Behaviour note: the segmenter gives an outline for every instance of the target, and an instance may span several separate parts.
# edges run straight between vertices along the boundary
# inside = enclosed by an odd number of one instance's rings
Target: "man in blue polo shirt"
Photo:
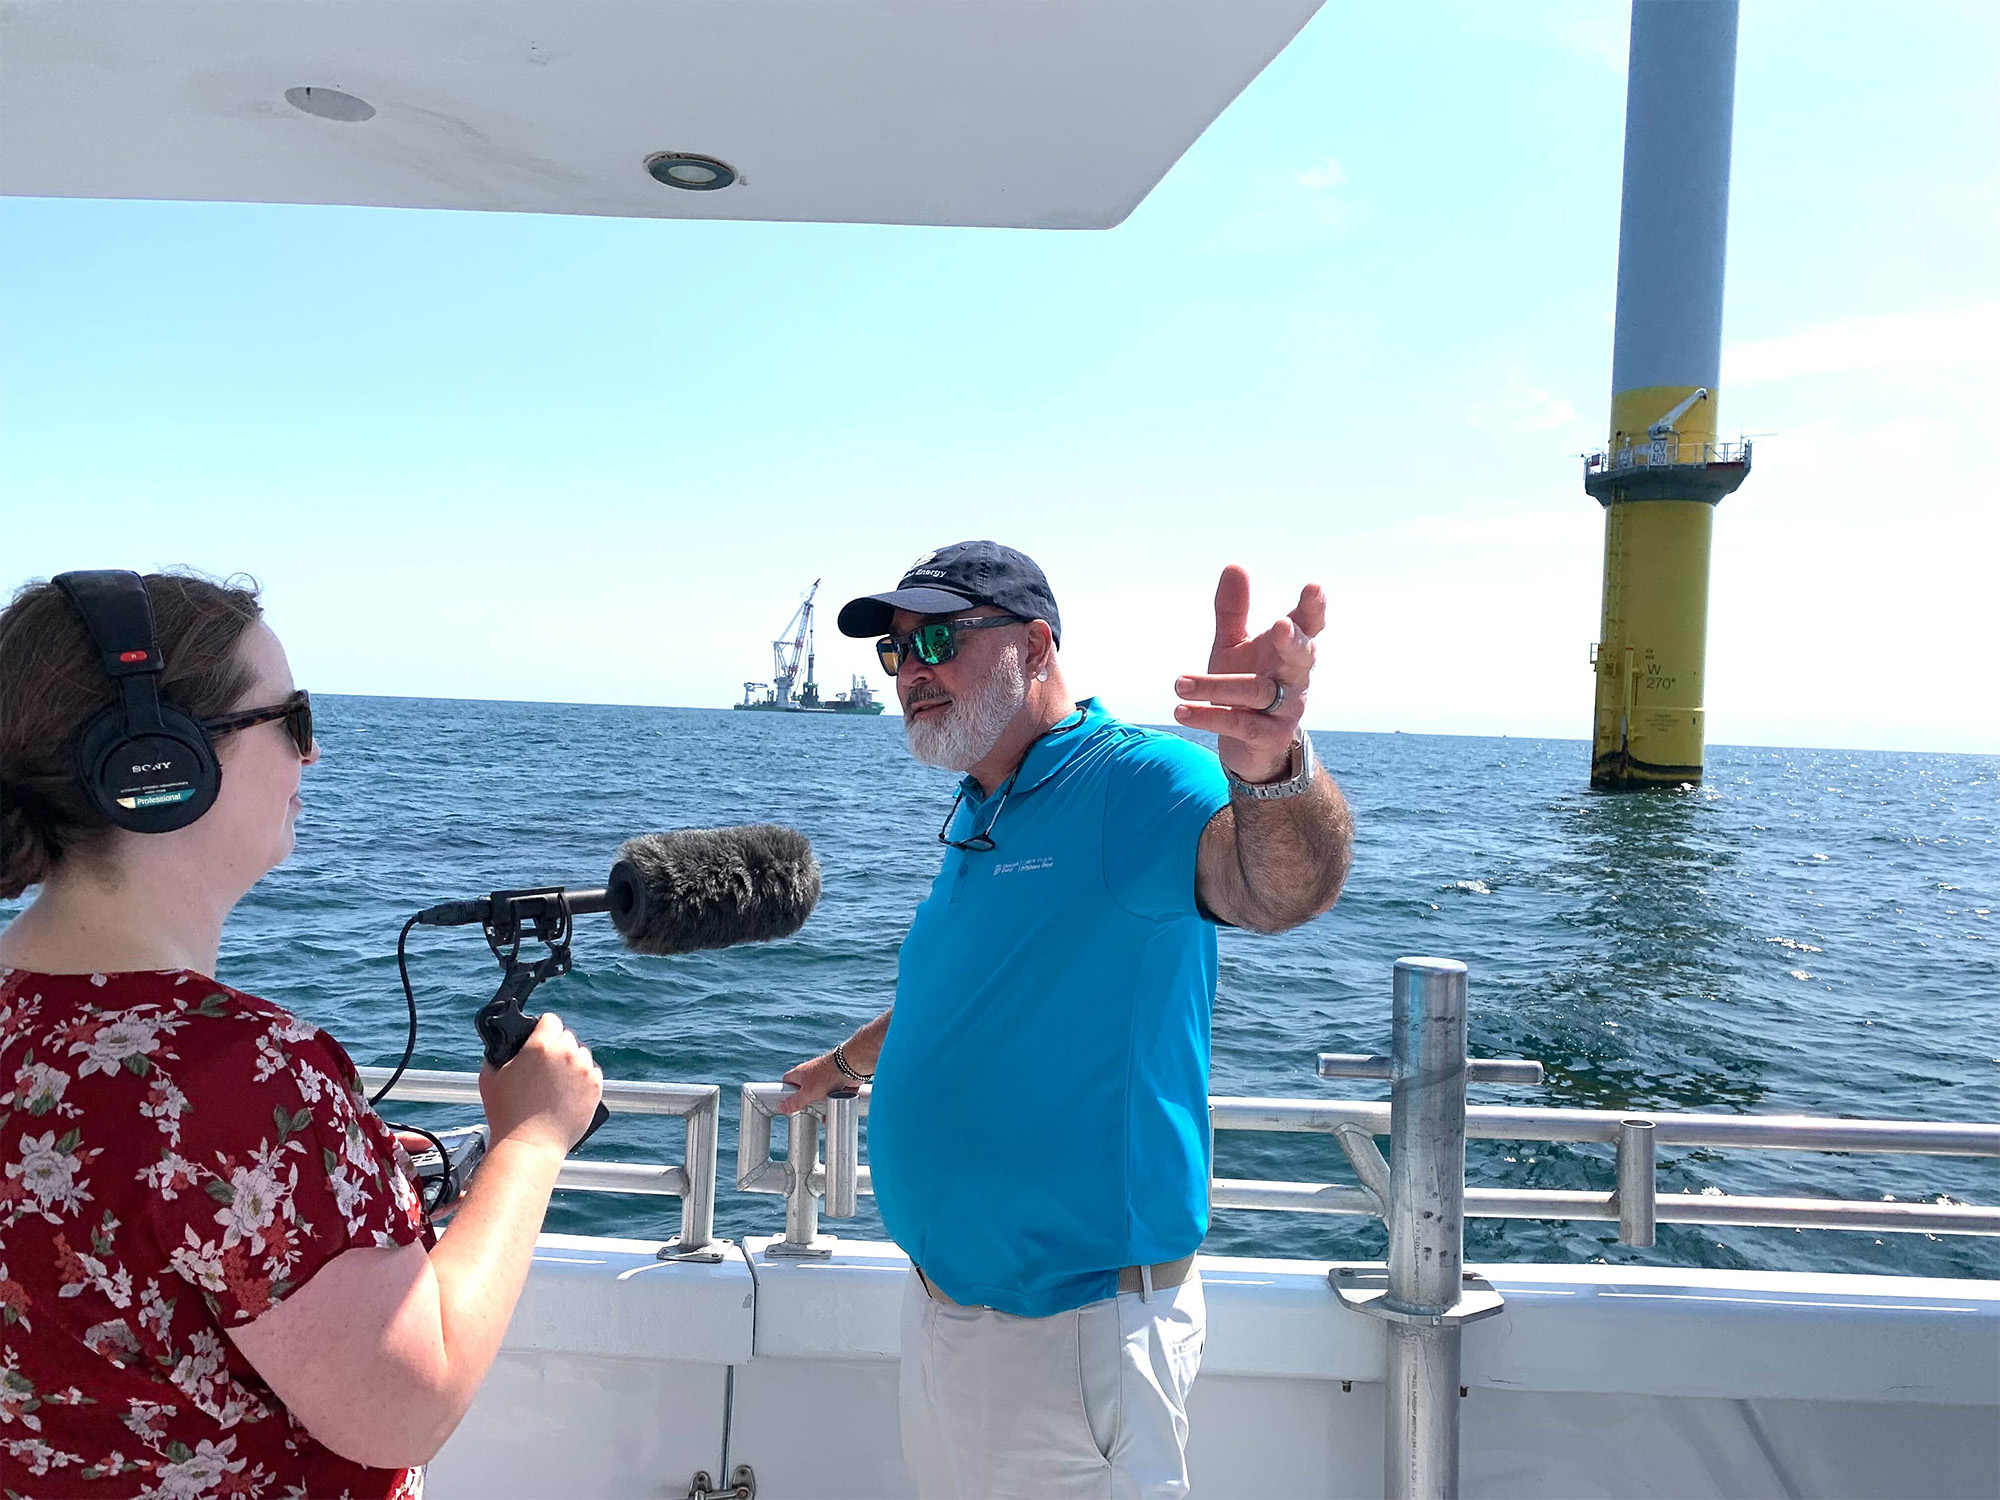
[[[1299,724],[1326,609],[1320,589],[1308,585],[1292,614],[1250,637],[1247,575],[1224,569],[1208,672],[1177,680],[1179,723],[1218,735],[1218,751],[1118,721],[1094,699],[1073,704],[1059,668],[1060,616],[1041,569],[1019,551],[978,540],[925,555],[891,591],[850,601],[838,616],[844,634],[873,637],[903,701],[907,742],[917,759],[966,773],[942,830],[943,864],[902,945],[894,1007],[828,1053],[789,1071],[788,1112],[873,1077],[868,1145],[875,1195],[887,1229],[914,1262],[903,1327],[901,1402],[905,1455],[923,1496],[1184,1496],[1187,1393],[1198,1367],[1206,1316],[1192,1258],[1207,1230],[1209,1026],[1216,981],[1216,922],[1268,933],[1300,924],[1333,905],[1351,859],[1351,820]]]

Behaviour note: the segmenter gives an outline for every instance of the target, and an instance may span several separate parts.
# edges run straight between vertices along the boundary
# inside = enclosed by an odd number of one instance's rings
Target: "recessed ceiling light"
[[[739,180],[737,172],[724,162],[711,157],[690,153],[666,152],[647,157],[645,166],[650,175],[663,185],[693,191],[713,191],[731,186]]]
[[[375,107],[358,97],[330,88],[313,86],[288,88],[284,96],[287,102],[303,112],[320,118],[346,123],[358,123],[371,119],[376,113]]]

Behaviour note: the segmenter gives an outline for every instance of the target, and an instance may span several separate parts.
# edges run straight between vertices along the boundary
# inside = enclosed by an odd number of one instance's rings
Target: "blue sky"
[[[1214,573],[1228,560],[1249,566],[1265,614],[1317,578],[1334,604],[1308,722],[1326,728],[1584,736],[1588,728],[1603,522],[1580,486],[1575,455],[1602,442],[1608,397],[1627,18],[1622,4],[1360,6],[1333,0],[1118,230],[1078,233],[630,221],[291,207],[0,199],[0,586],[75,566],[184,564],[257,575],[302,682],[322,691],[723,705],[769,668],[768,642],[814,576],[832,601],[888,585],[916,553],[969,535],[999,536],[1042,560],[1064,607],[1069,679],[1137,719],[1165,719],[1174,675],[1205,661]],[[2000,6],[1748,2],[1741,24],[1722,425],[1758,436],[1756,473],[1717,516],[1709,661],[1710,736],[1715,742],[2000,751],[1993,578],[2000,553],[2000,119]],[[822,635],[822,681],[871,668],[865,646]]]

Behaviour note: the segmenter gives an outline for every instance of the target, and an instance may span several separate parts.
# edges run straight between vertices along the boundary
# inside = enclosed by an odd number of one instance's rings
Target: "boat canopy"
[[[1311,17],[1320,0],[424,0],[270,0],[254,4],[190,0],[0,0],[0,191],[10,195],[327,204],[643,217],[1098,229],[1121,223],[1202,132]]]

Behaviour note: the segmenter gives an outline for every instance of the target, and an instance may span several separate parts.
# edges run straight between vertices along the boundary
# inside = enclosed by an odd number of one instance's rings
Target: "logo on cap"
[[[934,550],[925,553],[913,560],[909,569],[913,570],[933,561],[939,554]]]

